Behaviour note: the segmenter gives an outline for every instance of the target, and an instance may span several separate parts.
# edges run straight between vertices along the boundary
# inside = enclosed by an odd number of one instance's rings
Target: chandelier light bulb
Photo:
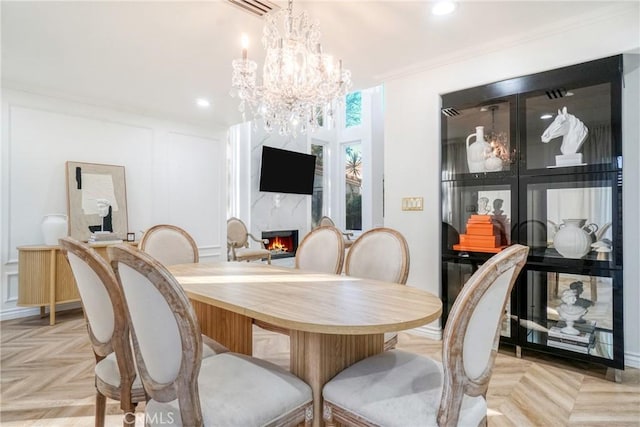
[[[294,16],[292,2],[289,0],[288,8],[265,15],[265,26],[263,31],[262,44],[266,52],[265,62],[262,68],[262,84],[257,83],[258,66],[256,62],[248,59],[247,48],[243,38],[242,59],[233,60],[232,95],[240,99],[239,110],[246,121],[245,113],[249,112],[255,120],[261,118],[267,131],[277,129],[281,135],[303,133],[317,129],[321,123],[329,123],[332,116],[334,105],[343,101],[351,85],[351,72],[343,68],[341,59],[336,66],[332,57],[323,53],[320,41],[320,33],[315,22],[304,12]]]
[[[249,38],[247,34],[242,34],[241,39],[242,54],[242,58],[246,60],[248,56],[248,54]]]

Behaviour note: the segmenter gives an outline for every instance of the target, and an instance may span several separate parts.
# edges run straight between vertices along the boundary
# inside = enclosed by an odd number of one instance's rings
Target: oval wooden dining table
[[[313,390],[314,402],[313,426],[322,426],[322,388],[327,381],[347,367],[364,358],[383,351],[384,333],[414,328],[438,320],[442,310],[441,300],[431,293],[409,286],[353,277],[317,273],[257,263],[223,262],[173,265],[168,268],[182,286],[191,300],[203,333],[228,347],[231,351],[252,355],[252,326],[254,319],[290,330],[290,371],[308,383]]]

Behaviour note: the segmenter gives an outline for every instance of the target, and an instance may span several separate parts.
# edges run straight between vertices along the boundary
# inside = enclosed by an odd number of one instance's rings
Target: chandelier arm
[[[237,96],[240,100],[239,110],[244,114],[247,110],[256,119],[261,118],[267,131],[277,128],[281,134],[313,131],[325,123],[330,122],[333,115],[334,104],[343,102],[345,96],[351,86],[351,73],[342,67],[342,59],[335,67],[331,56],[323,54],[319,40],[320,34],[315,23],[311,22],[305,11],[293,17],[293,0],[289,0],[287,9],[266,15],[262,41],[267,53],[263,68],[262,85],[256,84],[257,64],[247,58],[245,49],[242,60],[233,60],[232,96]],[[280,18],[282,22],[280,29],[278,23]]]

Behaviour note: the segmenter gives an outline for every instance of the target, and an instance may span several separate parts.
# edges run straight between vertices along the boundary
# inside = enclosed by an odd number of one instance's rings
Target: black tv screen
[[[260,191],[271,192],[301,194],[309,195],[313,194],[313,187],[316,156],[308,154],[275,148],[267,146],[263,146],[259,188]]]

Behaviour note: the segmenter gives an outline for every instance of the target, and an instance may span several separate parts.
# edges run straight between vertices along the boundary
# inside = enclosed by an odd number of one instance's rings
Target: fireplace
[[[262,240],[268,239],[268,244],[265,244],[265,247],[270,250],[272,259],[290,257],[294,257],[298,246],[298,230],[278,230],[274,231],[268,231],[262,232]]]

